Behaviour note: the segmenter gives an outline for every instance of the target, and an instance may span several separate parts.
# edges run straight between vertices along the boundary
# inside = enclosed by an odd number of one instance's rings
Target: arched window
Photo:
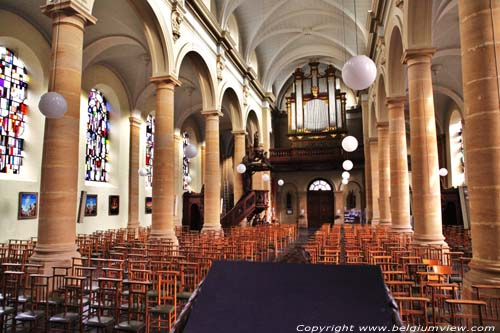
[[[189,175],[189,170],[190,162],[188,157],[183,153],[183,185],[183,190],[188,191],[189,191],[191,179]],[[183,132],[183,152],[185,148],[189,145],[189,136],[187,132]]]
[[[146,183],[146,187],[151,187],[152,185],[153,169],[154,147],[155,120],[155,117],[151,115],[148,115],[146,121],[146,150],[145,161],[146,169],[148,170],[148,174],[145,181]]]
[[[329,183],[323,180],[315,180],[309,187],[309,191],[331,191],[332,189]]]
[[[109,182],[109,177],[109,114],[110,106],[102,93],[99,90],[93,89],[89,93],[87,121],[86,154],[86,181]]]
[[[19,174],[23,159],[23,148],[24,142],[23,135],[25,130],[25,126],[27,111],[26,99],[27,95],[28,79],[24,63],[18,58],[9,49],[0,46],[0,173],[6,173]]]
[[[459,112],[455,110],[452,114],[450,118],[449,129],[450,150],[451,164],[451,176],[452,186],[460,186],[464,185],[465,177],[465,172],[464,174],[465,166],[464,157],[463,134],[462,118]]]

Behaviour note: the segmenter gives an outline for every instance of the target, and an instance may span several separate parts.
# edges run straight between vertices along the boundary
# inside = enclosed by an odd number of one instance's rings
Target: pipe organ
[[[331,65],[327,66],[325,71],[321,74],[319,69],[320,65],[317,61],[309,63],[310,71],[305,73],[300,67],[293,73],[293,84],[291,96],[286,97],[286,103],[288,115],[288,135],[290,139],[315,138],[324,138],[328,136],[333,137],[347,132],[346,123],[346,93],[340,91],[340,85],[335,74],[335,68]]]

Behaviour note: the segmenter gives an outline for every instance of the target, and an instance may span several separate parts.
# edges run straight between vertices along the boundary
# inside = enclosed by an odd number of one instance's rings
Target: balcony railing
[[[364,159],[363,152],[363,147],[359,146],[355,152],[349,153],[344,152],[341,147],[315,148],[280,148],[270,149],[270,156],[271,164],[291,163],[298,162],[323,162],[336,161],[347,158],[359,161]]]

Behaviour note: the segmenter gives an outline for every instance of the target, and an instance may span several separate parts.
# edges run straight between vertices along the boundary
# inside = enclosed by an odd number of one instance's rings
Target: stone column
[[[437,146],[431,68],[431,62],[434,49],[414,49],[405,51],[405,59],[408,69],[408,82],[410,118],[411,153],[413,197],[414,208],[413,212],[414,220],[414,241],[418,244],[438,244],[445,245],[442,229],[441,213],[440,184]]]
[[[378,163],[379,163],[378,156],[378,138],[369,138],[370,154],[370,162],[371,176],[372,198],[372,216],[371,225],[378,225],[380,220],[379,203],[379,172]]]
[[[153,207],[151,236],[155,238],[161,238],[173,240],[174,244],[179,244],[175,234],[174,217],[175,173],[174,144],[174,91],[176,86],[180,86],[180,82],[171,76],[153,77],[152,82],[156,84],[155,138],[155,147],[153,165],[154,174],[152,188]]]
[[[336,220],[335,219],[335,224],[344,224],[344,218],[345,202],[344,191],[334,191],[334,208],[335,208],[334,212],[334,216],[339,214],[340,218]]]
[[[405,121],[404,105],[406,98],[404,95],[399,97],[391,97],[387,98],[387,105],[389,120],[390,161],[391,206],[392,229],[401,232],[412,232],[410,221],[409,190],[409,182],[407,156]]]
[[[389,135],[389,126],[388,122],[380,122],[377,126],[379,144],[378,147],[379,175],[379,198],[380,220],[380,225],[391,225],[391,204],[390,200],[391,194],[391,179],[390,158]]]
[[[206,163],[205,172],[204,213],[204,221],[203,230],[217,230],[221,229],[220,221],[221,177],[220,158],[219,135],[219,119],[222,115],[221,110],[208,110],[201,113],[205,116],[205,140],[206,144],[205,159]]]
[[[500,244],[498,240],[500,233],[500,97],[499,85],[500,47],[499,25],[500,19],[500,2],[485,0],[468,1],[459,0],[459,14],[461,42],[465,121],[464,137],[465,139],[466,165],[470,203],[470,214],[473,258],[470,264],[471,269],[466,275],[464,283],[465,294],[470,297],[470,286],[474,284],[500,284]],[[496,34],[492,33],[495,25]]]
[[[55,91],[65,97],[67,104],[67,112],[59,119],[46,119],[45,125],[40,193],[40,202],[38,230],[38,240],[34,254],[31,258],[32,262],[43,264],[47,273],[51,273],[51,266],[70,266],[72,262],[72,257],[80,257],[75,245],[78,195],[78,180],[80,116],[80,107],[83,43],[85,26],[96,23],[95,18],[70,2],[41,7],[44,14],[52,18],[52,57],[51,61],[49,91]]]
[[[129,188],[128,225],[128,229],[137,229],[139,226],[139,178],[138,171],[140,167],[140,139],[142,120],[136,117],[129,117],[130,127],[130,136],[129,159]]]
[[[174,189],[175,187],[174,196],[174,225],[182,225],[182,216],[183,198],[182,196],[184,191],[183,188],[183,140],[182,135],[178,134],[174,134]]]
[[[245,155],[245,139],[246,131],[242,130],[237,131],[233,131],[234,139],[234,185],[233,189],[234,193],[234,204],[236,204],[244,194],[242,175],[237,172],[237,167],[242,161]]]
[[[365,165],[365,188],[366,210],[366,223],[371,223],[373,216],[373,205],[372,181],[371,158],[369,142],[367,139],[364,143]]]
[[[200,148],[201,157],[201,161],[202,179],[202,184],[205,184],[206,176],[206,144],[202,144]]]

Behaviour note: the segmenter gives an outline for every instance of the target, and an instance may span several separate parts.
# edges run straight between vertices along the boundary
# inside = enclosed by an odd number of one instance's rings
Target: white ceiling
[[[313,58],[325,63],[330,63],[341,69],[345,60],[358,53],[362,54],[366,52],[367,34],[365,27],[368,11],[371,7],[372,0],[237,0],[216,0],[217,16],[222,27],[226,29],[231,16],[235,16],[238,23],[240,51],[244,59],[249,63],[254,51],[257,56],[260,78],[265,90],[272,91],[277,95],[295,68],[303,66]],[[355,18],[354,4],[356,4],[356,25]],[[356,33],[359,41],[356,48]]]

